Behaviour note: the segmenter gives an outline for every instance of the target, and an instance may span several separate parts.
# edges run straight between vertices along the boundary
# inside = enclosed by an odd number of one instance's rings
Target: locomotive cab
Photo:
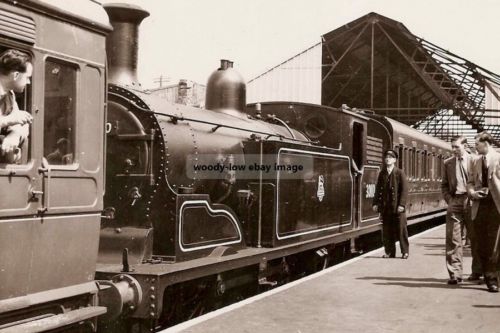
[[[275,117],[282,120],[292,127],[300,130],[313,142],[317,145],[329,148],[332,153],[338,156],[342,156],[348,161],[348,165],[334,168],[333,177],[337,179],[342,179],[343,185],[338,190],[349,195],[341,200],[344,204],[343,209],[335,208],[332,216],[343,216],[347,220],[351,221],[353,227],[357,227],[365,216],[357,214],[364,202],[363,198],[354,193],[365,193],[367,178],[371,174],[370,157],[367,152],[366,146],[370,137],[368,123],[369,119],[364,112],[357,112],[345,106],[339,109],[318,105],[293,102],[265,102],[247,106],[246,112],[251,115],[256,115],[263,118],[271,118]],[[388,140],[385,136],[380,142]],[[381,146],[376,148],[382,153]]]

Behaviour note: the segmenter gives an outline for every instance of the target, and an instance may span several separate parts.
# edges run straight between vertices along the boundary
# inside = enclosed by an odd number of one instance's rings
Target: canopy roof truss
[[[346,104],[352,107],[373,109],[376,113],[385,115],[425,132],[444,139],[463,134],[471,138],[479,131],[488,130],[500,143],[500,76],[413,34],[401,23],[375,13],[371,13],[322,36],[323,47],[322,72],[322,104],[335,107]]]

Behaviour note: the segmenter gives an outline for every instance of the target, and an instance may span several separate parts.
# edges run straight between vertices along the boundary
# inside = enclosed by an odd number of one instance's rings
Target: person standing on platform
[[[407,224],[405,209],[408,191],[408,185],[405,173],[400,169],[395,166],[398,156],[396,151],[389,149],[384,154],[384,166],[378,176],[375,194],[373,202],[373,211],[380,213],[383,225],[383,240],[385,252],[383,258],[394,258],[396,254],[396,249],[395,242],[399,240],[403,260],[409,257],[409,248]]]
[[[482,132],[475,136],[475,143],[476,149],[480,157],[475,160],[470,173],[467,188],[468,195],[472,200],[471,213],[477,241],[477,249],[483,270],[484,278],[489,292],[498,292],[498,274],[497,263],[492,260],[495,242],[500,222],[500,154],[496,152],[492,146],[493,142],[492,136],[486,132]]]
[[[470,214],[470,209],[469,200],[467,196],[467,189],[468,173],[472,168],[473,157],[466,150],[466,138],[462,136],[452,139],[451,144],[454,156],[447,159],[444,163],[444,172],[441,187],[442,193],[445,200],[448,205],[446,219],[446,264],[449,277],[448,284],[457,284],[462,281],[463,263],[463,245],[462,232],[464,224],[471,242],[472,264],[472,273],[468,279],[469,281],[479,280],[482,273],[480,263],[476,251],[476,242]]]

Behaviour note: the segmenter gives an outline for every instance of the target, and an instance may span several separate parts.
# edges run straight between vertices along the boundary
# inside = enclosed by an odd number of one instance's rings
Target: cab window
[[[49,164],[54,165],[68,165],[74,163],[75,149],[75,121],[76,83],[77,71],[76,67],[58,60],[50,59],[46,61],[45,70],[45,91],[44,110],[45,114],[44,127],[44,156]]]

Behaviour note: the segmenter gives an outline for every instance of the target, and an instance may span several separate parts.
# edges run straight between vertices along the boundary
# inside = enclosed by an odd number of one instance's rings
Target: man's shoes
[[[409,255],[408,253],[404,253],[402,256],[402,259],[408,259]]]
[[[384,258],[395,258],[395,255],[393,254],[385,254],[381,257]]]
[[[488,284],[487,287],[489,292],[493,292],[495,293],[499,292],[498,286],[495,284]]]
[[[482,274],[476,273],[472,273],[467,279],[467,280],[472,282],[476,281],[480,281],[481,279]]]
[[[457,285],[457,284],[462,282],[463,281],[462,278],[452,277],[447,281],[448,286],[449,285]]]

